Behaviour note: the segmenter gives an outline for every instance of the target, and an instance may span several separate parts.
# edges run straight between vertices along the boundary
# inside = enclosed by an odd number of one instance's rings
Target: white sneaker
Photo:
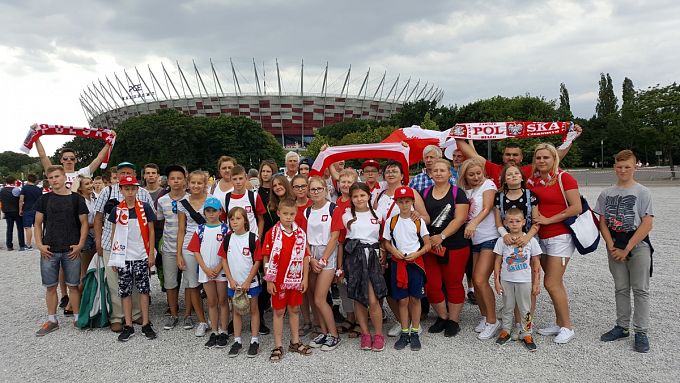
[[[560,326],[556,325],[557,324],[552,324],[552,325],[542,328],[537,331],[540,335],[547,336],[554,336],[559,334],[561,329]]]
[[[555,337],[554,342],[560,344],[565,344],[567,343],[575,337],[575,332],[574,330],[563,327],[559,330],[559,334]]]
[[[517,323],[515,325],[511,331],[511,340],[513,341],[518,341],[522,330],[522,328],[521,324]]]
[[[478,325],[477,325],[474,330],[476,333],[480,333],[485,330],[486,324],[486,317],[482,316],[480,321]]]
[[[195,332],[195,336],[197,337],[201,337],[205,336],[208,329],[209,329],[209,325],[203,321],[196,326]]]
[[[496,333],[497,333],[501,326],[501,322],[502,321],[498,320],[494,324],[490,324],[486,323],[485,326],[484,330],[478,335],[478,339],[482,340],[486,340],[495,337]]]
[[[395,337],[401,333],[402,328],[400,323],[396,323],[396,324],[392,326],[389,330],[387,334],[390,337]]]

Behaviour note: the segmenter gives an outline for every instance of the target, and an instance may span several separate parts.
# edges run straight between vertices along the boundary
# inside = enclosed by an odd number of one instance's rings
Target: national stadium
[[[154,69],[149,65],[144,69],[125,70],[98,79],[85,87],[78,98],[91,127],[112,129],[128,118],[153,113],[165,109],[175,109],[187,115],[213,117],[225,115],[249,117],[275,136],[286,148],[304,146],[311,140],[316,129],[348,119],[383,120],[400,111],[404,103],[421,99],[440,101],[445,93],[433,83],[399,75],[389,76],[385,69],[376,73],[369,68],[357,74],[350,65],[346,70],[334,71],[328,65],[306,68],[303,59],[299,65],[284,67],[276,60],[268,66],[254,59],[246,64],[236,65],[233,60],[217,61],[211,60],[201,68],[193,59],[190,66],[182,67],[178,60],[174,64],[162,63]]]

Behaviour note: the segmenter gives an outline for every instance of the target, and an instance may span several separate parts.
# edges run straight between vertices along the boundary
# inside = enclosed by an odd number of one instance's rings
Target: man
[[[409,183],[409,187],[415,190],[422,195],[423,191],[434,184],[434,182],[430,175],[431,168],[436,160],[442,158],[442,150],[436,145],[427,145],[423,151],[423,160],[425,167],[421,173],[413,177]],[[455,185],[457,179],[452,175],[448,182],[452,185]]]
[[[452,164],[453,165],[451,169],[452,177],[456,179],[457,180],[459,176],[458,172],[459,172],[460,167],[465,160],[465,156],[463,154],[460,149],[455,149],[452,154],[451,156]]]
[[[284,174],[288,180],[290,182],[294,176],[298,174],[299,163],[300,161],[300,157],[298,153],[290,151],[286,154],[285,161],[285,166],[286,168]]]
[[[71,186],[79,175],[91,177],[104,160],[110,148],[108,141],[89,165],[76,171],[77,157],[75,151],[70,148],[63,148],[60,152],[60,162],[64,168],[66,177],[66,187],[70,189]],[[40,139],[37,139],[35,143],[37,151],[41,160],[44,170],[53,165],[47,155]],[[111,133],[115,136],[115,132]]]
[[[532,177],[532,164],[522,165],[523,157],[523,153],[521,147],[517,144],[513,142],[509,142],[504,148],[502,158],[502,164],[493,163],[477,153],[473,145],[461,139],[456,139],[457,146],[461,151],[465,157],[469,159],[474,158],[485,164],[485,170],[487,177],[495,183],[497,188],[500,188],[500,174],[505,165],[510,164],[516,164],[520,167],[525,180]],[[560,160],[564,158],[571,147],[571,145],[565,149],[558,149],[558,153]],[[580,135],[582,128],[575,123],[574,128]]]
[[[80,298],[80,293],[78,287],[80,283],[80,253],[84,246],[89,228],[88,219],[88,211],[84,198],[66,187],[66,180],[64,168],[59,165],[51,165],[46,171],[49,183],[53,191],[40,197],[36,203],[35,233],[36,245],[41,254],[40,264],[42,285],[46,288],[46,303],[48,311],[48,319],[36,333],[36,336],[43,336],[59,328],[58,321],[56,317],[57,303],[57,287],[59,280],[60,269],[63,269],[64,279],[68,287],[74,318],[74,323],[78,321]]]
[[[6,223],[6,242],[7,250],[10,251],[14,250],[13,243],[13,231],[15,224],[17,229],[17,234],[20,248],[18,249],[21,251],[27,250],[25,242],[23,223],[19,213],[19,197],[21,190],[20,188],[15,186],[16,178],[10,176],[6,178],[6,186],[0,190],[0,202]]]
[[[104,263],[107,264],[111,255],[111,237],[112,223],[104,219],[124,197],[117,182],[103,189],[95,204],[95,209],[96,213],[94,222],[95,238],[97,253],[103,255]],[[106,272],[107,282],[110,292],[112,308],[111,319],[111,330],[115,332],[122,331],[123,312],[120,298],[118,295],[118,275],[111,268],[107,267]],[[122,162],[117,167],[119,177],[136,176],[136,166],[129,162]],[[141,324],[139,320],[141,313],[139,303],[139,295],[136,291],[133,294],[133,319]],[[143,202],[145,202],[153,206],[153,200],[147,189],[139,188],[136,196]]]
[[[162,193],[163,189],[160,184],[160,180],[159,167],[154,163],[149,163],[143,166],[143,178],[145,182],[145,188],[149,193],[155,203],[158,199]]]
[[[22,218],[26,241],[26,249],[32,249],[32,237],[35,215],[35,203],[42,194],[42,189],[35,185],[37,181],[37,177],[34,173],[27,176],[27,183],[21,188],[21,192],[19,198],[19,214]]]

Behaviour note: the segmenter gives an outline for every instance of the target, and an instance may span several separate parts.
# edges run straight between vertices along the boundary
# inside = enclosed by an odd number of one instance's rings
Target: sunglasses
[[[67,161],[75,161],[76,158],[74,157],[62,157],[62,160]]]
[[[172,200],[172,212],[173,214],[177,214],[177,208],[178,202],[174,200]]]

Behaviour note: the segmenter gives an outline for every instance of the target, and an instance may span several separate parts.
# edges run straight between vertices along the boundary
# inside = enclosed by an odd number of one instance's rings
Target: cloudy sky
[[[299,63],[305,58],[305,91],[320,89],[323,67],[330,62],[329,84],[340,88],[348,65],[353,65],[351,86],[356,92],[369,66],[372,74],[370,81],[375,86],[386,69],[388,82],[401,73],[400,85],[409,77],[433,83],[445,91],[444,104],[462,104],[496,95],[511,96],[529,94],[557,100],[561,81],[568,86],[573,114],[587,118],[594,113],[600,72],[610,72],[619,95],[623,77],[630,77],[639,90],[658,83],[671,83],[680,80],[680,39],[673,37],[680,29],[680,3],[674,0],[530,1],[427,1],[197,0],[184,2],[164,0],[95,1],[1,0],[0,5],[0,69],[2,136],[0,151],[17,150],[30,124],[40,122],[85,126],[87,122],[77,98],[85,86],[107,75],[151,66],[158,71],[161,62],[170,67],[178,60],[190,73],[193,58],[204,73],[208,73],[210,57],[228,81],[229,58],[233,59],[244,82],[252,77],[252,57],[272,81],[276,57],[287,80],[286,91],[299,87]],[[44,140],[50,153],[64,140],[51,136]]]

